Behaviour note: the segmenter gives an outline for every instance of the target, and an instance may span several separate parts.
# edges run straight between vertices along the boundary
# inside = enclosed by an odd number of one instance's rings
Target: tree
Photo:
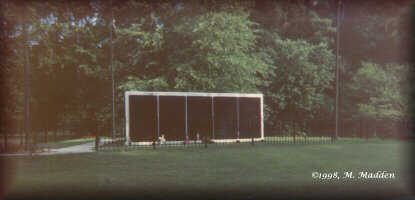
[[[256,87],[263,84],[260,76],[266,76],[269,66],[266,62],[267,57],[264,53],[255,49],[255,43],[257,38],[255,24],[249,20],[249,13],[240,8],[236,11],[228,12],[224,11],[212,12],[208,12],[195,16],[190,19],[187,15],[177,19],[174,24],[164,23],[164,21],[157,21],[153,36],[157,33],[163,33],[163,36],[157,38],[163,38],[162,46],[160,50],[153,53],[149,58],[159,58],[142,64],[145,75],[139,75],[135,78],[131,78],[125,85],[131,88],[134,85],[139,88],[157,88],[161,87],[178,90],[197,91],[257,91]],[[129,32],[145,38],[147,36],[138,32],[138,26],[136,26],[136,32]],[[141,39],[138,41],[154,41],[151,39]],[[136,48],[140,48],[144,45],[136,45]],[[141,63],[148,59],[142,58]],[[173,9],[176,12],[186,12],[182,10],[177,11]],[[133,52],[139,52],[138,50],[134,50]],[[136,56],[141,55],[137,53]]]
[[[322,43],[315,45],[303,40],[280,39],[276,37],[272,44],[270,52],[274,60],[275,66],[274,75],[271,79],[272,81],[270,86],[266,93],[268,98],[268,102],[274,112],[273,117],[274,121],[279,115],[279,118],[287,118],[291,120],[296,119],[303,119],[312,118],[326,103],[327,90],[332,89],[332,83],[334,76],[334,67],[333,69],[334,57],[332,52],[328,47],[326,43]]]
[[[358,105],[360,113],[368,117],[374,118],[378,117],[379,118],[394,119],[394,120],[406,118],[408,117],[409,93],[409,85],[408,81],[409,67],[406,65],[388,64],[382,67],[380,65],[373,63],[363,62],[362,67],[356,74],[353,79],[353,84],[352,86],[361,97],[361,100]]]
[[[396,122],[400,120],[408,120],[410,115],[409,108],[409,94],[410,88],[408,76],[409,72],[409,68],[408,65],[387,64],[383,66],[375,63],[366,62],[362,62],[362,67],[357,72],[353,78],[353,81],[351,85],[355,92],[354,94],[360,97],[356,97],[358,113],[366,119],[374,121],[375,123],[379,120],[385,122],[382,124]],[[377,131],[375,128],[375,135]]]
[[[258,29],[255,29],[255,24],[249,20],[249,13],[242,9],[231,12],[222,11],[216,12],[209,12],[203,15],[199,16],[194,20],[180,25],[175,28],[176,32],[182,40],[187,41],[180,50],[170,56],[171,65],[174,69],[176,76],[174,80],[174,87],[183,90],[214,91],[236,91],[240,92],[257,91],[257,86],[267,84],[261,77],[266,77],[269,69],[269,65],[266,54],[255,48]]]

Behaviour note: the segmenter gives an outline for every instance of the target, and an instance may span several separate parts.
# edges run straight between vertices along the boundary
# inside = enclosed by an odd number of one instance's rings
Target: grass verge
[[[155,150],[145,149],[130,151],[104,152],[76,155],[65,155],[22,157],[7,157],[5,161],[9,164],[10,182],[7,194],[11,198],[25,198],[35,196],[43,198],[62,197],[95,197],[95,195],[102,197],[138,197],[171,198],[173,194],[182,197],[195,197],[210,194],[216,197],[225,197],[229,195],[240,199],[267,197],[271,195],[283,195],[291,197],[313,197],[321,195],[342,195],[347,198],[352,195],[397,196],[411,194],[408,183],[411,174],[408,166],[409,150],[410,144],[396,141],[377,141],[366,143],[360,142],[340,141],[334,144],[296,145],[287,145],[260,144],[253,146],[247,144],[231,145],[226,148],[163,148]],[[380,170],[395,173],[396,179],[317,179],[312,178],[312,172],[329,173],[337,172],[343,177],[343,172],[352,172],[357,177],[359,172],[376,172]]]

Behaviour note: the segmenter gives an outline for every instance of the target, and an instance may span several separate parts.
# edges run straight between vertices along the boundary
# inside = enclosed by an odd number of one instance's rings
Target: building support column
[[[212,95],[211,100],[211,108],[212,124],[212,139],[215,139],[215,120],[214,105],[214,98]]]
[[[160,110],[159,95],[157,95],[157,137],[160,137]]]
[[[261,121],[260,119],[261,127],[261,139],[264,140],[264,119],[263,106],[264,108],[263,103],[263,95],[261,95],[260,100],[260,115],[261,115],[260,117]]]
[[[239,97],[236,98],[236,103],[237,119],[237,139],[239,142],[240,134],[240,104]]]
[[[188,98],[189,97],[185,96],[185,140],[187,141],[189,140],[188,131]]]
[[[125,118],[126,124],[125,128],[126,140],[125,145],[130,145],[130,140],[129,125],[130,121],[129,123],[129,96],[127,92],[126,92],[124,97],[125,99],[124,98],[125,104]]]

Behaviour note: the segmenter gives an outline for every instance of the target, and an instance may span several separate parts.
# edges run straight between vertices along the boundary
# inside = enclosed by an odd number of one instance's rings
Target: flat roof
[[[259,97],[263,97],[263,93],[215,93],[195,92],[159,92],[139,91],[127,91],[126,90],[125,95],[129,96],[132,95],[138,95],[157,96],[192,96],[211,97]]]

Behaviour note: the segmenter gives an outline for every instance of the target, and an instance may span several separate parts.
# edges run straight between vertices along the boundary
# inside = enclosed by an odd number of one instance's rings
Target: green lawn
[[[145,149],[130,151],[104,152],[76,155],[37,156],[33,157],[8,157],[6,161],[9,165],[10,176],[9,180],[8,197],[25,198],[35,196],[52,198],[56,195],[63,195],[71,197],[114,197],[137,196],[154,197],[169,199],[175,195],[186,197],[196,197],[210,195],[217,197],[231,197],[244,199],[266,197],[270,195],[282,195],[296,197],[313,197],[323,195],[336,195],[333,197],[356,195],[410,195],[407,182],[411,176],[408,166],[409,144],[392,141],[353,142],[347,141],[340,141],[335,144],[293,145],[257,143],[254,147],[247,144],[239,144],[204,148],[190,147],[163,148],[155,150]],[[356,174],[361,171],[375,172],[380,170],[384,170],[395,173],[396,179],[380,180],[346,179],[334,180],[316,180],[311,177],[311,172],[340,172],[351,171]]]

